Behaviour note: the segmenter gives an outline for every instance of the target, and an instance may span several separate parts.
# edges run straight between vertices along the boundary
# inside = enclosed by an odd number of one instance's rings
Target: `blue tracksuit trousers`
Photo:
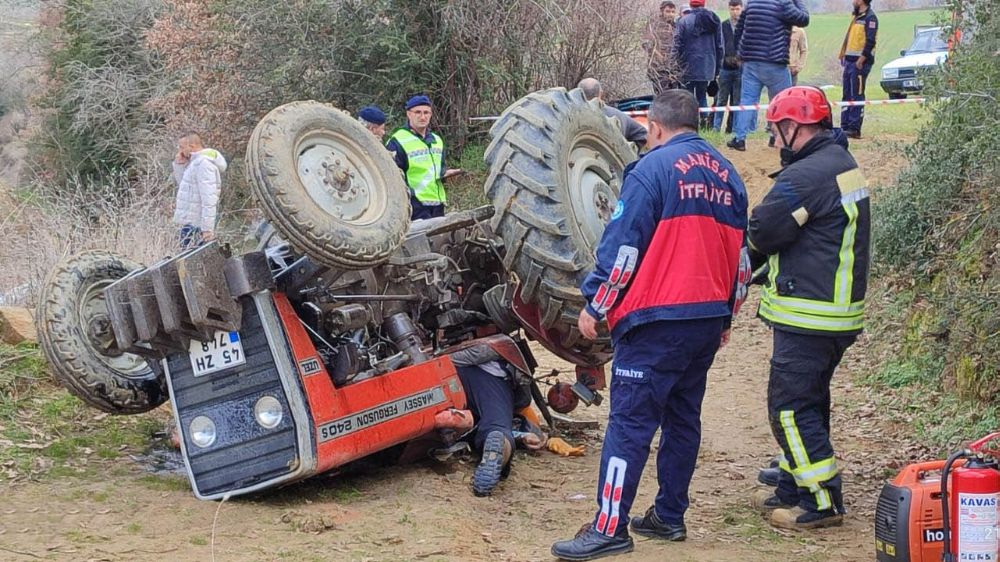
[[[688,489],[694,470],[700,444],[701,428],[700,416],[708,372],[719,346],[724,322],[723,317],[697,320],[661,321],[636,326],[615,342],[610,397],[610,414],[603,445],[597,497],[598,511],[595,517],[595,530],[610,536],[626,533],[630,511],[644,467],[649,457],[651,441],[657,429],[662,431],[656,460],[659,491],[655,500],[655,510],[660,519],[671,524],[681,524],[688,505]]]
[[[864,101],[867,79],[872,67],[872,64],[865,64],[862,69],[858,70],[854,62],[848,57],[844,62],[842,79],[843,101]],[[846,131],[861,132],[864,116],[864,106],[851,106],[842,108],[841,119],[841,128]]]

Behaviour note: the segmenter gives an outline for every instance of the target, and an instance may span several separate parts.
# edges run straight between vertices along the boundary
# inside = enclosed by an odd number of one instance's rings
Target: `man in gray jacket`
[[[173,222],[180,227],[179,239],[182,250],[192,248],[214,239],[218,213],[218,205],[221,188],[221,174],[227,169],[227,162],[220,152],[213,149],[205,148],[199,135],[195,133],[187,133],[178,141],[178,152],[172,164],[174,181],[178,184]]]

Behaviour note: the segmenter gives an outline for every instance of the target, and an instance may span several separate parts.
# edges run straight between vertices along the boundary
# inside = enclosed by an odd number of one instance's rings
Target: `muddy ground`
[[[472,463],[430,464],[377,468],[361,473],[322,477],[257,497],[220,503],[196,501],[182,476],[147,473],[148,464],[131,459],[143,450],[125,444],[116,459],[94,460],[82,474],[17,478],[5,487],[0,508],[0,560],[152,560],[192,561],[351,560],[548,560],[552,541],[569,537],[594,514],[600,430],[569,436],[570,441],[587,445],[586,457],[565,459],[549,453],[517,454],[512,474],[491,498],[473,498],[470,488]],[[758,467],[776,451],[766,420],[765,394],[770,342],[768,330],[752,318],[750,302],[736,323],[732,343],[720,352],[710,375],[703,417],[703,444],[691,492],[692,504],[688,515],[689,541],[670,545],[638,538],[635,552],[619,559],[639,561],[678,561],[873,560],[873,506],[883,479],[914,454],[892,437],[901,431],[881,420],[869,390],[856,382],[864,370],[865,341],[851,349],[835,379],[835,444],[845,476],[848,513],[844,527],[805,534],[772,530],[748,505]],[[759,200],[767,186],[766,174],[776,164],[777,154],[755,139],[747,153],[731,155],[750,187],[751,200]],[[886,157],[886,151],[863,143],[856,148],[865,173],[877,184],[891,180],[900,160]],[[643,511],[655,495],[655,465],[651,458],[634,509]],[[549,354],[539,351],[540,371],[573,369]],[[606,420],[606,407],[574,411],[578,419]]]

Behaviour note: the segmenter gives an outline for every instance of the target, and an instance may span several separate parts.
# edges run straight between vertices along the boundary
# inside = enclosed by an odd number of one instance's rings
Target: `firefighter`
[[[631,551],[634,545],[628,531],[672,542],[686,540],[684,517],[688,504],[688,491],[700,444],[700,414],[708,370],[721,344],[728,340],[730,319],[746,291],[737,281],[749,282],[750,264],[744,246],[748,197],[737,171],[714,147],[698,136],[699,105],[691,92],[674,89],[659,94],[650,108],[647,144],[652,149],[626,172],[620,199],[598,246],[596,266],[580,287],[588,303],[577,324],[584,338],[595,339],[597,321],[607,318],[614,349],[610,413],[603,446],[595,518],[572,539],[554,543],[552,555],[567,560],[587,560]],[[628,518],[656,429],[662,432],[657,458],[658,495],[643,517]]]
[[[863,312],[870,257],[870,206],[864,178],[847,148],[846,137],[832,127],[832,110],[824,93],[816,87],[796,86],[775,95],[767,109],[767,119],[781,139],[782,169],[776,176],[774,186],[751,214],[748,236],[754,264],[767,262],[767,279],[763,287],[758,314],[773,330],[773,348],[767,396],[768,411],[771,429],[782,451],[777,488],[757,491],[752,498],[755,507],[769,514],[772,526],[791,529],[807,529],[840,525],[843,519],[842,484],[830,438],[830,380],[845,351],[863,330]]]
[[[407,125],[396,129],[392,134],[386,146],[393,154],[397,165],[402,171],[406,182],[410,190],[410,199],[413,220],[434,218],[444,216],[447,199],[444,187],[444,180],[463,173],[461,169],[446,169],[445,164],[446,151],[444,142],[441,137],[430,130],[430,123],[433,113],[431,101],[427,95],[415,95],[406,102]]]
[[[871,0],[853,0],[853,17],[843,42],[839,57],[843,68],[842,84],[843,90],[843,101],[864,101],[867,78],[874,64],[874,56],[878,27],[878,19],[871,7]],[[848,137],[860,139],[864,113],[864,106],[847,106],[842,109],[841,126]]]

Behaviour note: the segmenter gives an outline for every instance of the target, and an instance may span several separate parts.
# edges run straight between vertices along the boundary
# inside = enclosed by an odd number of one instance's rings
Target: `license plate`
[[[194,377],[199,377],[245,364],[246,360],[240,337],[238,332],[217,331],[211,341],[205,342],[192,339],[189,348],[189,355]]]
[[[917,81],[915,80],[904,80],[903,83],[903,87],[917,87]]]

